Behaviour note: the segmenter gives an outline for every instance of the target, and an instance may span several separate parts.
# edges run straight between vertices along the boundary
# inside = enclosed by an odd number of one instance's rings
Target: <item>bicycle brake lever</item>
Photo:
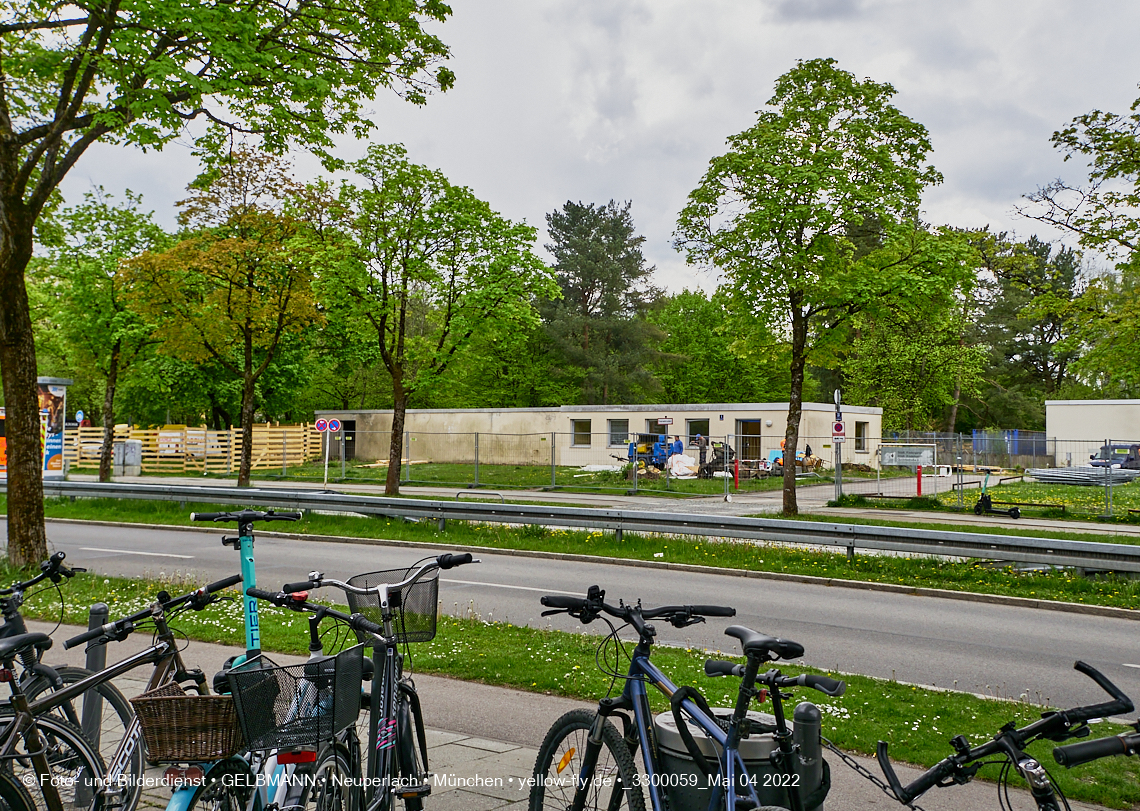
[[[565,609],[555,609],[553,610],[549,610],[542,612],[540,616],[545,617],[551,616],[563,613],[568,613]]]

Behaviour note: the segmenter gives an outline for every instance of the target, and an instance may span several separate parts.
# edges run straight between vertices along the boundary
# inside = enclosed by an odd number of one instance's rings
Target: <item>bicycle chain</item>
[[[829,740],[821,736],[824,746],[838,757],[855,772],[868,780],[881,789],[888,797],[897,802],[901,802],[888,785],[854,759],[839,749]],[[915,811],[925,811],[914,802],[903,804]]]

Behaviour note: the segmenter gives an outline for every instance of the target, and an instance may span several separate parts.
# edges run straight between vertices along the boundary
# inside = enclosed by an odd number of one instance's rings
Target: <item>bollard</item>
[[[822,715],[817,706],[810,702],[805,701],[796,706],[793,716],[793,739],[797,747],[798,754],[796,758],[795,769],[800,778],[801,797],[809,795],[821,784],[823,776],[823,760],[821,734]],[[822,804],[804,809],[810,811],[822,808]]]
[[[918,497],[922,497],[922,465],[917,465],[916,468],[917,496]]]
[[[81,715],[81,727],[83,734],[98,752],[102,718],[102,695],[95,689],[91,689],[84,693]],[[86,668],[95,673],[103,671],[106,665],[106,644],[89,645],[86,651]],[[104,603],[96,603],[89,608],[89,630],[93,630],[107,624],[110,608]]]
[[[737,458],[734,462],[734,486],[736,490],[739,490],[739,459]]]

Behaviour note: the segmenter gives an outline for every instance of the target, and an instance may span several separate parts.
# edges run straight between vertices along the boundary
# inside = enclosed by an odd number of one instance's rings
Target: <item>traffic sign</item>
[[[658,419],[658,425],[669,425],[673,424],[673,419],[670,417],[665,417]]]
[[[329,427],[328,421],[322,418],[317,420],[314,425],[315,429],[319,432],[325,432]]]
[[[834,443],[841,443],[845,441],[845,424],[841,421],[834,421],[833,423],[832,438]]]
[[[331,432],[336,432],[340,431],[341,427],[341,422],[337,419],[333,418],[328,421],[328,430]]]

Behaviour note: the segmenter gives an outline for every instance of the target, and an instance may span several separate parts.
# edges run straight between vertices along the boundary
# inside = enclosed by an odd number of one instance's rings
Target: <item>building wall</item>
[[[1075,466],[1089,464],[1089,455],[1097,452],[1105,440],[1135,442],[1140,440],[1140,400],[1093,400],[1079,401],[1070,400],[1066,401],[1046,401],[1046,435],[1049,440],[1055,440],[1056,466],[1062,467],[1070,463]]]
[[[788,404],[770,404],[738,404],[585,406],[521,409],[408,410],[404,427],[409,436],[404,456],[415,461],[472,463],[476,456],[476,440],[480,464],[550,465],[552,443],[556,465],[617,464],[613,456],[626,457],[627,441],[610,443],[610,421],[627,421],[629,434],[648,433],[647,421],[670,416],[669,436],[680,435],[688,444],[687,428],[689,420],[709,420],[708,436],[715,442],[740,432],[742,420],[760,424],[758,439],[733,438],[732,442],[742,457],[766,458],[770,450],[778,449],[785,434]],[[392,410],[368,411],[319,411],[317,416],[356,421],[356,458],[362,460],[386,460],[392,419]],[[843,406],[848,439],[843,448],[845,460],[874,465],[881,434],[881,409]],[[800,448],[809,443],[814,453],[830,460],[833,454],[830,436],[835,407],[827,404],[804,403],[801,421]],[[855,451],[856,422],[866,423],[864,450]],[[575,434],[575,421],[589,421],[590,442],[586,446],[584,430]],[[687,449],[696,457],[696,448]]]

